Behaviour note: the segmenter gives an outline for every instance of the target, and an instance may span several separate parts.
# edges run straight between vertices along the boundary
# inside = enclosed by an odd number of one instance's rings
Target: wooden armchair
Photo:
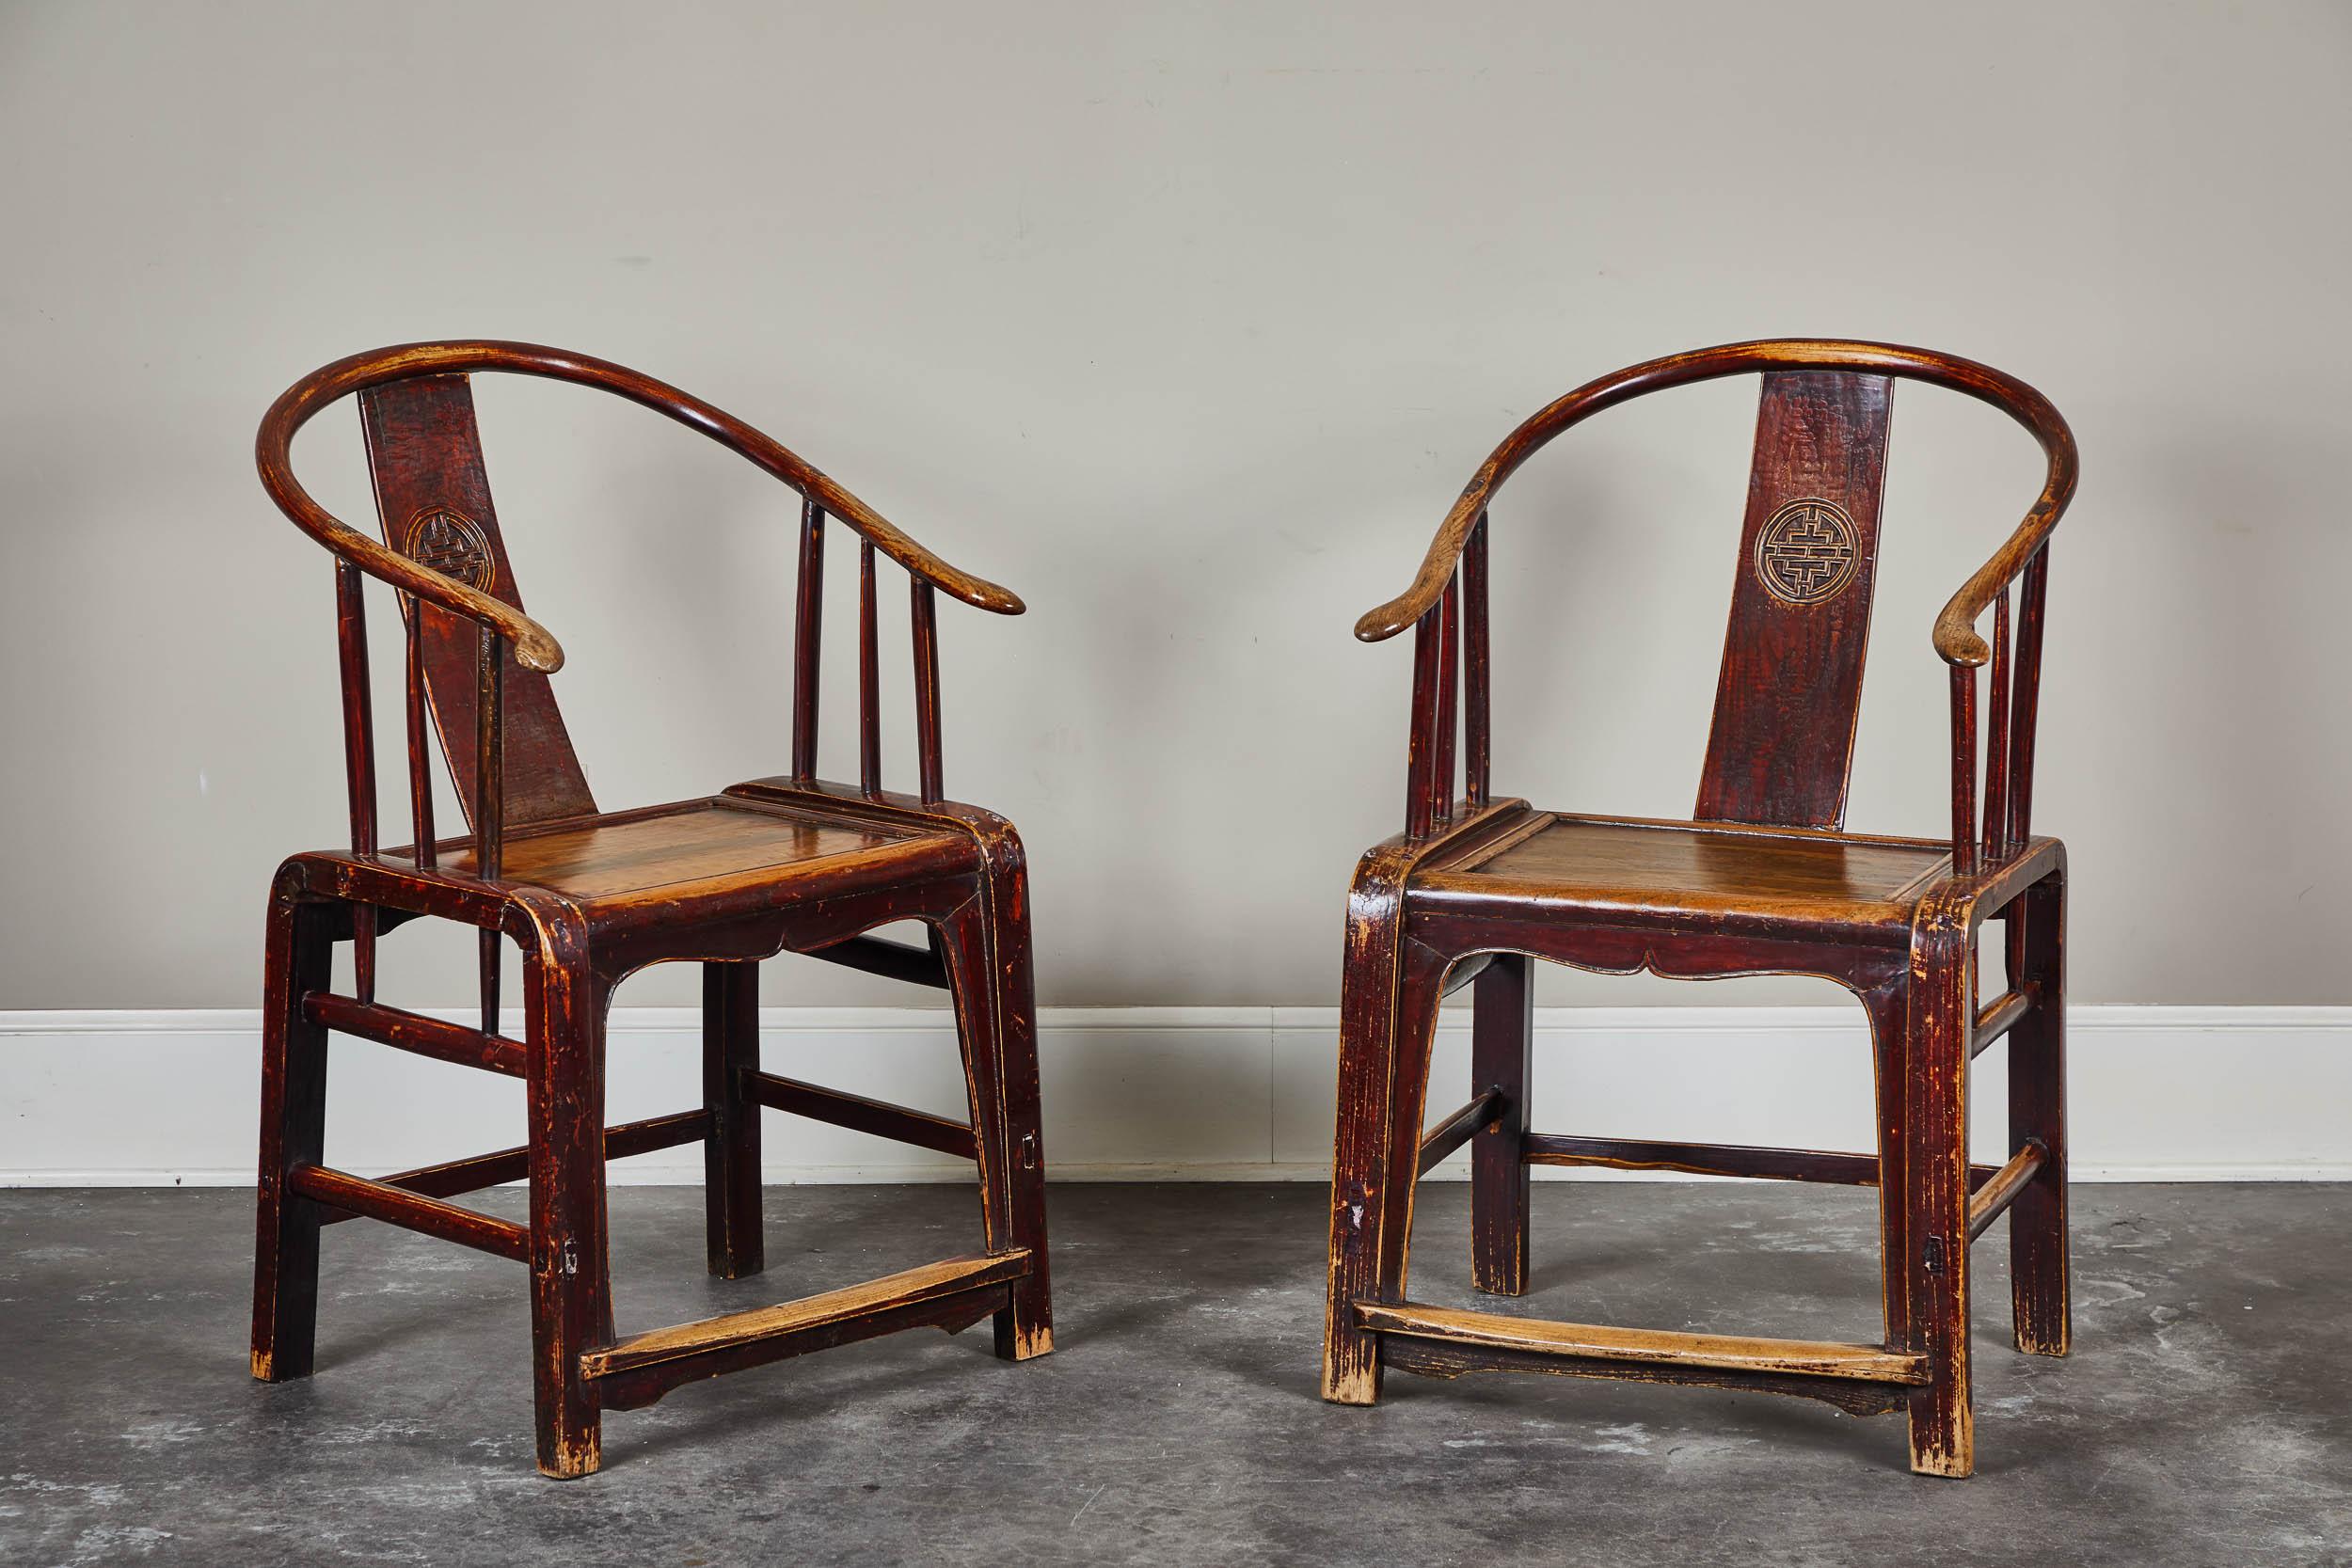
[[[252,1371],[269,1381],[311,1371],[321,1226],[365,1215],[528,1263],[531,1272],[539,1468],[552,1477],[584,1476],[598,1466],[601,1410],[647,1405],[681,1383],[920,1324],[957,1330],[993,1314],[998,1355],[1022,1360],[1052,1349],[1025,858],[1009,822],[942,797],[935,604],[937,592],[1002,615],[1024,610],[1014,594],[947,565],[779,444],[707,404],[620,366],[532,344],[473,341],[391,348],[327,365],[283,394],[263,420],[256,450],[262,484],[289,517],[335,554],[351,847],[293,856],[278,872],[270,907]],[[556,640],[524,612],[485,478],[468,375],[485,370],[553,377],[618,394],[691,426],[780,479],[802,496],[790,772],[699,799],[614,813],[597,809],[569,742],[548,678],[564,660]],[[607,1266],[605,1161],[700,1140],[707,1155],[708,1269],[729,1278],[762,1270],[759,1111],[766,1106],[975,1160],[981,1192],[982,1251],[789,1303],[620,1338],[614,1329]],[[950,991],[970,1089],[968,1124],[762,1072],[758,1066],[757,961],[786,949]],[[371,1181],[323,1163],[326,1045],[329,1030],[525,1080],[530,1134],[522,1147]],[[637,968],[679,959],[704,964],[705,1066],[701,1107],[616,1127],[604,1123],[604,1028],[612,990]],[[816,777],[821,575],[828,515],[860,536],[860,782],[854,786]],[[480,1029],[387,1006],[374,996],[381,933],[426,915],[480,930]],[[380,846],[362,577],[398,589],[405,621],[405,741],[412,843]],[[323,407],[356,393],[387,544],[328,515],[293,477],[291,437]],[[911,577],[918,794],[882,788],[876,605],[878,553]],[[434,829],[428,726],[437,729],[472,832],[444,839]],[[531,1221],[520,1225],[449,1203],[452,1196],[528,1178]],[[501,942],[519,944],[527,1025],[519,1041],[498,1033]],[[355,942],[354,995],[329,989],[333,943]],[[928,925],[923,948],[864,934],[904,919]]]
[[[1338,1403],[1373,1403],[1386,1365],[1440,1376],[1502,1370],[1743,1387],[1818,1398],[1858,1413],[1908,1410],[1914,1470],[1965,1477],[1974,1465],[1967,1326],[1969,1244],[2004,1211],[2010,1215],[2015,1340],[2020,1351],[2064,1355],[2069,1335],[2062,1054],[2064,847],[2029,832],[2049,535],[2076,486],[2076,450],[2058,412],[2033,388],[1978,363],[1904,347],[1798,340],[1729,345],[1656,360],[1590,382],[1531,417],[1486,459],[1441,526],[1412,586],[1357,623],[1366,641],[1416,630],[1405,832],[1368,852],[1355,875],[1348,915],[1323,1393]],[[1749,372],[1761,374],[1761,411],[1712,730],[1692,819],[1670,822],[1549,813],[1489,792],[1488,507],[1496,490],[1534,451],[1581,420],[1643,393]],[[1484,1291],[1525,1291],[1530,1165],[1596,1165],[1874,1185],[1881,1193],[1884,1343],[1872,1346],[1549,1323],[1415,1304],[1405,1295],[1415,1180],[1466,1142],[1471,1147],[1474,1279]],[[1862,998],[1874,1033],[1878,1135],[1876,1155],[1544,1134],[1527,1130],[1532,958],[1598,971],[1697,978],[1784,972],[1833,978]],[[1948,839],[1872,837],[1842,830],[1874,575],[1889,400],[1896,378],[1928,382],[1990,402],[2033,432],[2047,456],[2047,483],[2012,536],[1945,605],[1932,635],[1950,673],[1952,823]],[[1473,1099],[1423,1132],[1426,1078],[1440,998],[1473,984]],[[2005,1036],[2010,1043],[2010,1161],[1972,1166],[1967,1150],[1967,1075],[1974,1054]],[[2008,987],[1989,1000],[1977,993],[1979,929],[2002,922]],[[1992,665],[1981,755],[1977,672]],[[1991,646],[1975,628],[1992,610]]]

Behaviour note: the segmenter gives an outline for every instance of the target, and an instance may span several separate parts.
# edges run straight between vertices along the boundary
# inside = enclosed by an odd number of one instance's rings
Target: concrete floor
[[[1851,1418],[1813,1402],[1553,1378],[1392,1379],[1378,1409],[1331,1409],[1314,1398],[1325,1190],[1304,1185],[1053,1188],[1059,1354],[1016,1368],[992,1359],[985,1326],[952,1340],[927,1330],[738,1374],[607,1418],[601,1475],[567,1485],[532,1472],[522,1275],[516,1265],[362,1222],[328,1232],[317,1376],[268,1388],[245,1375],[250,1195],[228,1191],[0,1193],[0,1564],[633,1563],[1401,1563],[2352,1564],[2352,1338],[2345,1334],[2352,1188],[2288,1185],[2077,1188],[2076,1355],[2059,1363],[2010,1350],[2001,1229],[1978,1247],[1978,1478],[1962,1483],[1909,1476],[1900,1418]],[[1875,1211],[1867,1192],[1745,1184],[1539,1185],[1534,1313],[1608,1323],[1873,1338]],[[825,1289],[969,1246],[975,1203],[960,1187],[771,1189],[768,1275],[729,1284],[704,1275],[698,1192],[623,1188],[612,1200],[619,1320],[625,1331]],[[1422,1199],[1416,1297],[1467,1302],[1466,1188],[1434,1183]]]

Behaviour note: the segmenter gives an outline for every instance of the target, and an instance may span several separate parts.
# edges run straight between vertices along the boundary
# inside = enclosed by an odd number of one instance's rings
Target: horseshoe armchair
[[[2024,383],[1967,360],[1888,344],[1804,341],[1734,344],[1647,362],[1585,385],[1529,418],[1482,466],[1446,518],[1409,589],[1357,623],[1365,641],[1415,632],[1405,831],[1363,857],[1349,895],[1322,1393],[1337,1403],[1373,1403],[1388,1366],[1442,1377],[1496,1370],[1723,1386],[1819,1398],[1857,1413],[1906,1411],[1915,1471],[1965,1477],[1973,1467],[1968,1332],[1970,1243],[2004,1212],[2010,1216],[2015,1345],[2062,1356],[2069,1339],[2063,1073],[2064,847],[2029,831],[2049,536],[2076,486],[2075,446],[2057,409]],[[1739,373],[1761,377],[1754,461],[1708,746],[1692,817],[1669,821],[1547,812],[1489,791],[1488,509],[1498,488],[1538,449],[1582,420],[1641,394]],[[1473,1279],[1485,1292],[1525,1291],[1531,1165],[1596,1165],[1871,1185],[1880,1192],[1883,1342],[1859,1345],[1560,1323],[1413,1303],[1406,1290],[1416,1178],[1466,1142],[1470,1147]],[[1854,991],[1868,1013],[1876,1062],[1877,1149],[1867,1154],[1548,1134],[1528,1128],[1532,959],[1694,978],[1778,972],[1822,975]],[[2012,535],[1942,609],[1931,640],[1950,673],[1951,831],[1939,838],[1872,837],[1843,829],[1848,779],[1872,597],[1889,402],[1897,380],[1924,382],[1989,402],[2027,428],[2047,456],[2046,484]],[[1423,1129],[1432,1036],[1443,995],[1472,987],[1472,1100]],[[1969,1163],[1967,1075],[1974,1054],[2007,1038],[2010,1159],[1996,1167]],[[1979,994],[1979,935],[1997,924],[2007,986]]]
[[[473,341],[408,345],[339,360],[291,388],[264,418],[256,450],[262,484],[289,518],[335,555],[350,847],[291,857],[278,872],[269,907],[252,1373],[274,1382],[311,1371],[321,1227],[361,1215],[522,1261],[530,1271],[538,1466],[550,1477],[584,1476],[598,1467],[602,1411],[648,1404],[680,1384],[903,1328],[993,1321],[997,1355],[1021,1360],[1052,1349],[1025,855],[1009,822],[942,793],[935,605],[939,593],[1002,615],[1025,608],[1011,592],[949,566],[777,442],[700,400],[620,366],[533,344]],[[790,770],[703,798],[608,813],[592,798],[548,680],[564,660],[557,641],[524,611],[485,480],[469,376],[484,371],[549,377],[620,395],[697,430],[781,480],[801,497]],[[706,1150],[708,1271],[730,1279],[761,1272],[761,1109],[778,1109],[972,1159],[980,1187],[980,1249],[862,1285],[678,1326],[619,1336],[608,1288],[606,1161],[695,1141]],[[787,949],[949,991],[966,1074],[969,1121],[930,1116],[760,1070],[757,961]],[[522,1147],[369,1180],[326,1164],[323,1140],[329,1031],[523,1080],[529,1135]],[[637,968],[681,959],[703,965],[705,1010],[702,1104],[675,1114],[609,1128],[604,1114],[605,1019],[613,987]],[[859,783],[827,783],[816,773],[821,586],[827,518],[859,537]],[[480,1028],[392,1006],[376,998],[376,945],[396,926],[429,916],[480,931]],[[397,590],[405,620],[405,734],[410,842],[381,845],[362,583],[372,576]],[[289,445],[305,421],[345,396],[357,398],[385,542],[327,515],[293,476]],[[882,787],[876,610],[879,558],[905,569],[912,591],[917,792]],[[430,730],[435,730],[464,804],[468,832],[442,837],[434,825]],[[450,1203],[453,1196],[518,1179],[530,1183],[527,1225]],[[500,973],[505,942],[519,947],[525,1037],[499,1034]],[[330,989],[332,951],[354,944],[352,995]],[[905,919],[928,927],[922,947],[866,934]]]

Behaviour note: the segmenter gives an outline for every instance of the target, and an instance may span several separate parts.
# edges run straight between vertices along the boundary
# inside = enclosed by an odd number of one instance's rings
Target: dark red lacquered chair
[[[257,456],[264,486],[292,520],[336,554],[351,849],[295,855],[277,874],[269,919],[253,1372],[278,1382],[312,1370],[320,1227],[361,1214],[526,1262],[531,1269],[539,1468],[555,1477],[596,1469],[602,1410],[646,1405],[684,1382],[915,1325],[959,1329],[993,1314],[998,1355],[1022,1360],[1052,1349],[1025,858],[1009,822],[942,798],[935,592],[1007,615],[1024,609],[1014,594],[946,564],[779,444],[708,404],[617,365],[530,344],[469,341],[389,348],[326,366],[281,396],[262,422]],[[523,612],[484,475],[469,373],[498,370],[574,382],[628,398],[702,432],[782,480],[803,497],[790,772],[687,801],[606,814],[592,800],[547,679],[564,661],[556,640]],[[793,1302],[621,1338],[613,1325],[607,1268],[605,1161],[699,1140],[707,1150],[708,1269],[729,1278],[762,1270],[759,1111],[771,1107],[976,1161],[985,1250]],[[961,1123],[762,1072],[758,1068],[757,961],[787,949],[951,992],[966,1071],[971,1120]],[[326,1041],[330,1030],[524,1080],[530,1132],[524,1147],[369,1181],[323,1164]],[[704,963],[705,1068],[702,1107],[618,1127],[604,1124],[604,1025],[612,990],[629,972],[676,959]],[[816,777],[822,558],[828,515],[860,535],[860,784]],[[379,933],[424,915],[479,928],[483,1022],[480,1030],[387,1006],[373,994]],[[399,589],[406,622],[405,736],[413,844],[379,847],[362,576]],[[911,576],[919,793],[882,788],[875,598],[878,552]],[[357,394],[387,546],[329,516],[292,475],[291,438],[319,410]],[[427,726],[437,728],[472,832],[436,839]],[[521,1041],[498,1034],[500,956],[506,939],[519,944],[527,1025]],[[531,1222],[522,1226],[446,1202],[452,1196],[528,1178]],[[355,942],[355,995],[330,990],[332,946]],[[864,933],[902,919],[928,925],[924,948]]]
[[[1406,832],[1363,858],[1349,903],[1323,1395],[1339,1403],[1372,1403],[1385,1365],[1442,1376],[1496,1369],[1726,1386],[1816,1397],[1858,1412],[1908,1410],[1915,1470],[1963,1477],[1974,1466],[1967,1329],[1969,1244],[2001,1212],[2010,1214],[2015,1339],[2021,1351],[2058,1355],[2069,1346],[2062,1048],[2064,847],[2028,832],[2049,534],[2076,485],[2075,447],[2057,410],[2024,383],[1966,360],[1887,344],[1797,341],[1730,345],[1649,362],[1588,384],[1531,417],[1490,455],[1446,517],[1412,587],[1357,624],[1366,641],[1417,629]],[[1488,791],[1487,508],[1495,491],[1534,451],[1584,418],[1643,393],[1735,373],[1761,373],[1761,414],[1712,729],[1693,818],[1666,822],[1547,813]],[[1879,1186],[1885,1339],[1876,1346],[1554,1323],[1415,1304],[1404,1292],[1416,1177],[1467,1142],[1471,1148],[1474,1280],[1483,1291],[1525,1291],[1530,1165],[1611,1165]],[[1877,1056],[1877,1155],[1541,1134],[1526,1129],[1532,958],[1598,971],[1691,977],[1791,972],[1836,979],[1865,1002]],[[1889,402],[1895,379],[1928,381],[1993,403],[2032,431],[2048,456],[2047,483],[2012,536],[1943,609],[1932,641],[1950,669],[1952,824],[1949,839],[1875,838],[1841,831],[1874,577]],[[1473,990],[1473,1100],[1423,1133],[1430,1044],[1442,995],[1469,983]],[[2011,1160],[1972,1167],[1967,1153],[1967,1074],[1973,1054],[2008,1037]],[[2003,922],[2008,989],[1987,1001],[1977,994],[1978,933],[1985,921]],[[1980,767],[1977,669],[1991,662],[1991,699]],[[1458,729],[1465,791],[1454,798]],[[1992,610],[1991,646],[1974,628]]]

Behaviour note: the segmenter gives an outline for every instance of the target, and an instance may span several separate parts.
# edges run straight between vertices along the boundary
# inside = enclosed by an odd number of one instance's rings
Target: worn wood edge
[[[1855,1416],[1882,1415],[1903,1409],[1912,1398],[1910,1386],[1663,1364],[1577,1358],[1491,1346],[1464,1344],[1383,1334],[1377,1343],[1382,1366],[1418,1375],[1448,1379],[1485,1373],[1523,1373],[1660,1385],[1709,1387],[1805,1399],[1826,1403]]]
[[[1915,1386],[1928,1380],[1925,1356],[1863,1344],[1715,1335],[1551,1322],[1410,1303],[1386,1304],[1359,1300],[1354,1304],[1361,1325],[1378,1333],[1589,1360],[1618,1361]]]
[[[592,1379],[612,1376],[664,1361],[708,1354],[911,1306],[943,1296],[1008,1284],[1030,1272],[1030,1252],[1014,1248],[1000,1255],[965,1257],[935,1261],[866,1282],[787,1302],[644,1332],[581,1354],[581,1375]]]

